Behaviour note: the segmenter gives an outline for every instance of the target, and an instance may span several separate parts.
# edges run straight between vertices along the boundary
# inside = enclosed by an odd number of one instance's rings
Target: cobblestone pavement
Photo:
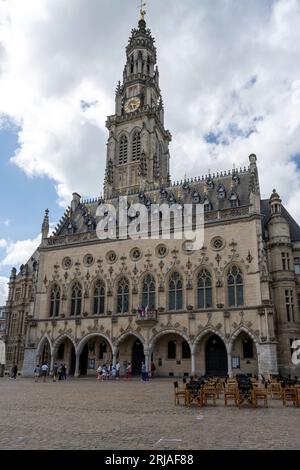
[[[252,409],[246,406],[239,409],[232,405],[225,408],[223,399],[218,400],[216,408],[211,405],[200,408],[196,406],[189,408],[182,406],[174,406],[173,383],[170,379],[155,379],[145,384],[136,379],[129,381],[124,380],[99,382],[92,378],[68,380],[63,382],[34,383],[33,379],[16,379],[0,378],[0,449],[141,449],[152,450],[175,449],[300,449],[300,407],[296,408],[292,406],[284,407],[280,400],[271,400],[269,408]]]

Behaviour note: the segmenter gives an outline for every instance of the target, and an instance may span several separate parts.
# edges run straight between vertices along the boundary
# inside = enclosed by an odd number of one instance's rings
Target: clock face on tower
[[[133,98],[128,99],[125,104],[124,108],[127,113],[129,113],[135,111],[139,108],[140,104],[140,98],[136,97],[131,97]]]

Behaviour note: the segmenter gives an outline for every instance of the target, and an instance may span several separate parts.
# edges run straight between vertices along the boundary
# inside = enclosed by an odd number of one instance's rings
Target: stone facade
[[[4,306],[1,306],[0,309],[0,377],[3,376],[4,372],[4,367],[6,360],[5,348],[4,337],[6,329],[6,311]]]
[[[127,49],[123,83],[119,83],[116,92],[116,113],[107,120],[108,131],[107,162],[103,197],[84,202],[76,192],[53,236],[49,236],[49,216],[46,210],[42,228],[42,241],[37,251],[18,274],[13,269],[9,284],[7,346],[7,367],[17,363],[25,375],[32,375],[36,362],[65,362],[71,375],[94,374],[99,363],[120,361],[123,368],[131,361],[134,372],[139,372],[143,359],[149,372],[153,361],[158,375],[179,376],[191,374],[232,375],[242,372],[254,375],[276,373],[299,375],[300,369],[291,363],[291,342],[300,336],[300,228],[284,208],[275,190],[269,200],[261,200],[256,155],[250,155],[248,168],[217,173],[170,184],[168,146],[172,136],[164,127],[164,111],[153,39],[142,18],[137,29],[133,30]],[[205,217],[204,242],[202,248],[193,250],[189,241],[171,238],[99,240],[96,231],[98,210],[105,214],[109,203],[116,208],[121,195],[127,195],[128,222],[138,216],[130,211],[131,204],[139,202],[149,209],[152,204],[203,204]],[[122,226],[117,214],[117,231]]]

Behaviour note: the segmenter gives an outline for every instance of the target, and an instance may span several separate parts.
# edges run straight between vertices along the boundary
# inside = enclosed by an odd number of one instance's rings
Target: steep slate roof
[[[289,225],[290,229],[291,240],[294,241],[300,241],[300,227],[297,223],[285,208],[282,205],[282,216],[285,218]],[[267,226],[271,215],[271,211],[269,201],[269,199],[263,199],[265,200],[261,200],[261,212],[263,216],[264,216],[262,221],[264,232],[267,230]]]
[[[129,192],[127,196],[129,204],[138,202],[146,205],[149,203],[161,204],[166,203],[172,204],[177,203],[202,203],[206,200],[211,204],[211,211],[214,211],[231,208],[230,197],[234,193],[237,197],[239,202],[239,206],[247,206],[251,203],[249,198],[251,174],[249,168],[244,168],[239,171],[234,170],[196,178],[189,179],[174,183],[170,187],[162,188],[152,188],[133,194]],[[99,204],[104,204],[108,203],[117,206],[118,202],[117,194],[115,198],[105,201],[100,198],[92,200],[82,201],[78,206],[74,214],[71,214],[70,208],[68,208],[55,231],[53,236],[63,236],[68,234],[68,227],[70,223],[74,225],[74,233],[83,233],[88,231],[88,225],[91,231],[95,230],[96,224],[96,211]],[[225,192],[225,197],[218,197],[218,191],[221,187]]]

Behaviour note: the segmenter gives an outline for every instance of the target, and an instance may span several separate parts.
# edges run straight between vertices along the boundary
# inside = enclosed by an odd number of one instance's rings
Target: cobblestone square
[[[269,408],[252,409],[246,406],[239,409],[232,405],[225,408],[223,397],[218,400],[216,407],[210,405],[200,408],[196,406],[189,408],[182,406],[174,406],[173,381],[169,379],[154,379],[144,384],[139,379],[98,382],[92,378],[67,380],[63,382],[36,383],[32,380],[19,378],[14,380],[3,377],[0,381],[0,449],[107,449],[186,450],[199,449],[299,449],[300,423],[300,409],[292,406],[283,407],[282,402],[274,399],[269,401]]]

